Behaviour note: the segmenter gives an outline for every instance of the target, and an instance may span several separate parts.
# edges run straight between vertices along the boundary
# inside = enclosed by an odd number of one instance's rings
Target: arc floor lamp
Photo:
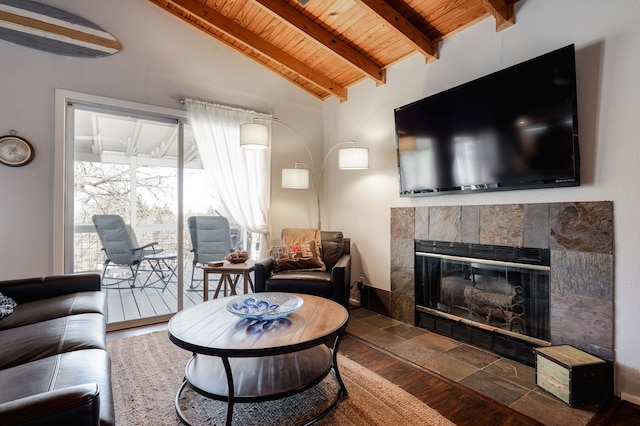
[[[309,189],[310,176],[315,190],[317,206],[318,229],[321,229],[320,187],[323,177],[325,164],[330,154],[340,147],[346,145],[352,145],[347,148],[338,149],[338,167],[342,170],[360,170],[369,168],[369,148],[356,147],[354,141],[341,142],[333,146],[326,154],[321,165],[317,179],[314,173],[314,158],[306,142],[299,132],[289,125],[280,121],[276,118],[254,118],[253,123],[245,123],[240,126],[240,146],[246,149],[267,149],[269,144],[269,128],[264,124],[258,123],[259,119],[279,123],[294,132],[305,148],[310,159],[310,165],[299,162],[294,162],[294,168],[286,168],[282,170],[282,187],[288,189]]]

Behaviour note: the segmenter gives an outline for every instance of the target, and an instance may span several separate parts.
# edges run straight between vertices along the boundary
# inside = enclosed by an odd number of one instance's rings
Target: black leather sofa
[[[255,292],[288,292],[310,294],[327,298],[335,301],[348,308],[351,282],[351,266],[350,239],[344,237],[341,231],[321,231],[322,257],[326,267],[326,271],[314,271],[292,270],[274,273],[274,261],[270,258],[264,259],[255,263]]]
[[[106,349],[106,296],[101,290],[100,276],[96,274],[78,274],[5,281],[0,282],[0,293],[13,299],[17,304],[12,313],[0,319],[0,424],[53,425],[113,425],[115,421],[111,382],[110,359]]]

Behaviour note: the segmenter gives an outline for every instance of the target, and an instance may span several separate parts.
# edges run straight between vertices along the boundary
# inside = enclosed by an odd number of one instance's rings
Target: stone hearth
[[[391,292],[368,287],[363,293],[362,306],[409,324],[415,324],[414,271],[414,239],[526,247],[549,248],[551,252],[551,314],[550,323],[552,344],[570,344],[604,359],[613,360],[613,268],[614,256],[613,233],[613,206],[611,201],[565,203],[391,208]]]

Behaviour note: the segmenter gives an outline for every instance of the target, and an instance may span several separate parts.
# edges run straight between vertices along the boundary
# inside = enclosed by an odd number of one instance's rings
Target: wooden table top
[[[225,260],[223,266],[216,266],[204,265],[203,268],[204,272],[213,273],[240,274],[253,271],[255,262],[254,260],[248,260],[242,263],[232,263]]]
[[[254,321],[240,318],[226,311],[226,304],[238,296],[233,296],[211,300],[188,308],[176,314],[169,322],[168,329],[170,340],[179,347],[195,353],[217,356],[242,357],[268,356],[294,352],[316,346],[344,332],[348,319],[348,311],[341,305],[331,300],[311,295],[297,294],[305,302],[297,311],[283,318],[267,323],[264,327]]]

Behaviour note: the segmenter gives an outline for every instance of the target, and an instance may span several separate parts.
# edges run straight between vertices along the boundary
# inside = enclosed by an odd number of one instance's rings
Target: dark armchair
[[[274,273],[274,261],[270,258],[264,259],[255,263],[255,292],[288,292],[309,294],[324,297],[335,301],[348,308],[350,291],[351,271],[350,238],[344,238],[342,232],[330,231],[321,231],[322,255],[327,271],[316,271],[290,270]]]

